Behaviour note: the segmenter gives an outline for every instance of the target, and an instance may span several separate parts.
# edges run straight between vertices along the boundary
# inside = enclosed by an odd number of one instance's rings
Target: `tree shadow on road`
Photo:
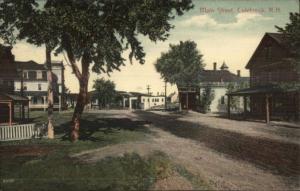
[[[135,113],[144,119],[150,120],[155,126],[171,133],[179,137],[187,138],[195,140],[216,151],[234,159],[246,161],[256,165],[261,168],[271,171],[275,174],[290,176],[300,176],[300,149],[299,145],[291,143],[281,142],[269,139],[249,136],[227,130],[214,128],[198,123],[183,121],[179,120],[180,115],[161,115],[153,113],[140,111]]]
[[[108,134],[113,133],[116,131],[124,130],[133,131],[137,131],[145,133],[151,133],[151,132],[145,125],[151,123],[148,121],[134,121],[128,118],[97,118],[92,120],[82,119],[80,122],[80,130],[79,134],[80,134],[79,140],[84,141],[91,141],[96,142],[101,141],[101,138],[100,138],[93,136],[96,132],[101,132],[105,134]],[[61,139],[65,141],[70,139],[70,131],[72,123],[71,122],[67,122],[59,125],[55,127],[55,134],[62,134],[62,135]]]

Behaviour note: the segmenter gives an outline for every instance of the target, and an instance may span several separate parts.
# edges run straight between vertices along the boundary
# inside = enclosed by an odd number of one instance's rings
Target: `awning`
[[[1,101],[12,102],[27,102],[29,101],[27,97],[25,97],[13,94],[0,93],[0,103]]]
[[[265,86],[260,86],[243,89],[238,90],[230,93],[225,94],[231,96],[245,96],[249,95],[264,94],[275,94],[291,92],[295,92],[299,91],[298,89],[290,87],[288,89],[287,87],[285,88],[282,87],[277,85],[269,85]]]

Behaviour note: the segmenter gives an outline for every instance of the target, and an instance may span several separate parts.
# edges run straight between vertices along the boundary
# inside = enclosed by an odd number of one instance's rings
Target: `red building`
[[[250,109],[251,115],[258,117],[264,117],[268,123],[271,118],[299,119],[299,112],[300,108],[299,89],[293,84],[299,84],[300,80],[299,70],[297,72],[293,51],[290,47],[284,35],[277,33],[266,33],[259,44],[246,66],[246,68],[250,70],[250,88],[237,91],[230,94],[227,96],[242,96],[250,98]]]

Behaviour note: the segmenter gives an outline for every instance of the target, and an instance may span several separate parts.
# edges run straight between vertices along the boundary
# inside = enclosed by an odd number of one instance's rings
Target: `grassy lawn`
[[[102,114],[84,114],[82,118],[81,127],[81,139],[73,144],[69,141],[68,137],[72,113],[54,114],[55,136],[55,140],[42,139],[38,139],[18,141],[2,142],[0,146],[0,190],[103,190],[149,190],[157,179],[165,178],[171,172],[176,171],[192,183],[197,188],[202,188],[196,186],[203,184],[196,182],[197,178],[178,165],[173,164],[171,160],[162,152],[155,152],[147,157],[142,157],[135,153],[127,154],[121,157],[105,158],[93,164],[82,162],[70,157],[69,155],[85,150],[103,147],[109,145],[131,141],[138,141],[147,139],[147,134],[151,133],[144,125],[144,121],[134,121],[124,118],[111,118]],[[31,112],[33,121],[39,125],[46,121],[46,113],[42,112]]]

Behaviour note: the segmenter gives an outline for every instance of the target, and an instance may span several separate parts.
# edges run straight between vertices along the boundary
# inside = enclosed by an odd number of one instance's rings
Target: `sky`
[[[233,73],[241,69],[241,76],[249,76],[249,72],[245,67],[247,63],[263,36],[265,32],[277,32],[275,25],[283,27],[289,20],[289,12],[299,12],[299,0],[193,0],[195,8],[180,17],[176,17],[171,23],[176,27],[170,32],[170,36],[167,41],[154,43],[144,37],[139,37],[146,53],[145,64],[141,65],[136,61],[130,64],[127,52],[123,55],[126,60],[126,66],[122,66],[119,71],[115,71],[109,76],[105,74],[96,74],[91,72],[91,76],[89,82],[89,90],[92,90],[93,82],[95,79],[103,77],[111,80],[115,82],[117,90],[141,92],[147,92],[147,85],[151,87],[150,91],[154,94],[160,93],[164,91],[164,83],[160,75],[155,69],[155,63],[162,53],[168,51],[169,44],[177,44],[181,41],[192,40],[197,43],[197,48],[203,56],[203,60],[206,65],[204,69],[212,69],[213,62],[217,62],[218,69],[224,61],[229,66],[229,70]],[[33,60],[39,63],[45,63],[45,47],[36,47],[25,42],[21,41],[14,45],[12,51],[17,61],[24,61]],[[78,81],[72,73],[70,67],[66,64],[65,77],[65,85],[74,93],[78,92],[79,88]],[[53,56],[51,60],[66,62],[63,55]],[[168,84],[167,87],[168,95],[176,90],[176,86]]]

